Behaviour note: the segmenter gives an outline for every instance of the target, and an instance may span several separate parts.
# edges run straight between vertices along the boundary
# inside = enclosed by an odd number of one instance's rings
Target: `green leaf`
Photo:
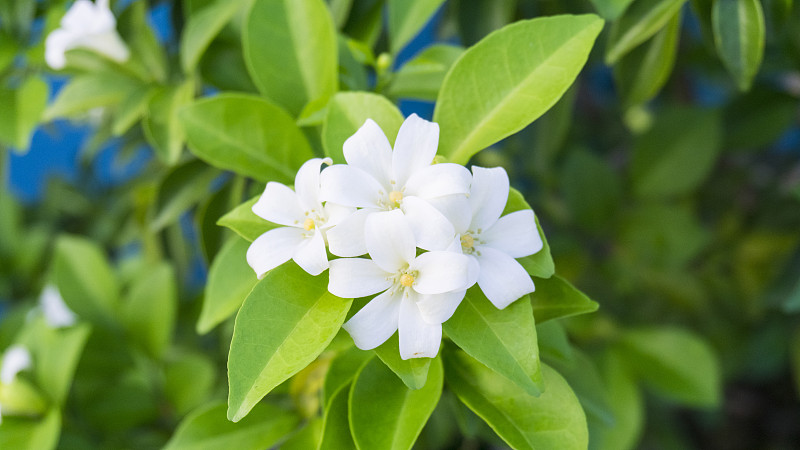
[[[248,241],[251,242],[267,231],[278,226],[256,215],[252,210],[252,206],[260,199],[260,195],[251,199],[236,207],[218,220],[218,225],[229,228]]]
[[[333,95],[337,89],[337,45],[335,28],[329,11],[323,0],[256,0],[251,8],[244,24],[243,37],[244,54],[249,72],[258,89],[265,95],[297,116],[308,102]]]
[[[541,359],[547,361],[563,361],[568,362],[572,359],[573,349],[564,326],[558,321],[549,321],[542,323],[536,323],[538,345]]]
[[[159,185],[156,201],[153,207],[155,212],[149,228],[153,231],[159,231],[177,222],[181,215],[193,207],[200,201],[208,196],[211,184],[220,174],[218,170],[208,166],[197,160],[191,160],[186,163],[176,167],[169,171]]]
[[[254,450],[270,448],[276,444],[298,424],[299,420],[295,415],[276,406],[262,402],[254,407],[248,417],[237,423],[233,423],[227,420],[225,413],[226,407],[225,403],[213,403],[197,410],[185,418],[178,427],[174,435],[164,448],[168,450],[193,450],[223,448],[242,450]]]
[[[352,303],[352,299],[340,299],[327,292],[328,273],[315,277],[310,276],[290,261],[269,272],[253,289],[242,306],[237,316],[228,360],[229,382],[228,418],[234,421],[242,419],[255,404],[276,386],[301,370],[314,360],[327,346],[339,330]]]
[[[573,349],[571,357],[569,361],[558,360],[550,361],[552,367],[562,375],[576,395],[586,415],[588,424],[596,423],[607,425],[614,425],[614,418],[605,384],[595,363],[589,356],[577,349]]]
[[[326,156],[331,157],[335,163],[345,163],[343,152],[343,144],[351,136],[369,119],[374,120],[383,130],[390,142],[394,142],[398,131],[403,122],[403,116],[394,104],[384,97],[376,94],[361,92],[343,92],[335,95],[330,101],[323,124],[322,133],[322,141]]]
[[[293,183],[296,172],[304,162],[313,157],[309,144],[290,116],[280,108],[256,96],[240,94],[223,94],[210,98],[200,100],[184,108],[179,115],[191,151],[199,158],[216,167],[254,178],[263,182],[274,180],[286,183]]]
[[[543,242],[543,248],[538,252],[532,255],[517,259],[529,275],[541,278],[548,278],[555,273],[555,268],[551,253],[549,244],[541,227],[537,216],[535,218],[539,234]],[[531,208],[520,192],[513,188],[510,188],[509,195],[506,206],[502,214],[505,215],[517,211]]]
[[[605,19],[611,21],[617,19],[629,5],[634,0],[590,0],[600,15]]]
[[[102,249],[94,242],[81,237],[67,235],[63,235],[57,239],[55,246],[53,272],[55,282],[67,306],[74,311],[77,315],[94,323],[109,324],[114,322],[119,300],[119,288],[118,283]]]
[[[125,327],[132,337],[154,358],[160,359],[164,353],[171,340],[174,329],[178,303],[175,273],[172,266],[165,261],[151,266],[136,279],[132,283],[122,305],[121,313]]]
[[[449,338],[471,356],[518,386],[522,390],[531,395],[539,395],[543,390],[535,326],[530,300],[525,296],[501,310],[497,309],[485,296],[477,285],[470,289],[452,317],[443,324],[443,330]]]
[[[248,264],[246,258],[246,253],[249,246],[249,242],[233,235],[225,244],[210,266],[201,313],[197,325],[197,333],[204,334],[236,312],[242,304],[258,280],[255,274]]]
[[[351,385],[348,383],[338,389],[332,396],[329,402],[326,403],[323,419],[323,429],[321,439],[316,450],[335,450],[356,448],[350,429],[348,417],[348,404]],[[362,353],[369,355],[368,351]]]
[[[93,108],[110,106],[121,102],[131,93],[137,90],[141,86],[140,82],[117,73],[105,73],[101,72],[75,76],[60,92],[52,104],[45,110],[43,118],[46,122],[58,118],[74,118],[84,114]]]
[[[164,48],[159,42],[148,22],[148,6],[144,3],[138,2],[130,5],[120,17],[120,30],[123,39],[131,49],[131,57],[124,65],[130,67],[138,73],[142,79],[162,83],[166,81],[168,73],[166,52]]]
[[[631,106],[643,103],[655,97],[667,81],[673,69],[677,52],[681,22],[681,14],[676,14],[661,31],[660,31],[645,44],[635,49],[620,59],[614,67],[614,75],[618,85],[621,89],[626,105]]]
[[[588,445],[588,433],[585,415],[577,398],[567,383],[555,370],[543,364],[542,372],[545,389],[539,397],[531,396],[518,386],[471,358],[465,352],[447,347],[443,355],[448,386],[460,400],[479,416],[507,443],[515,449],[586,449]]]
[[[195,84],[194,80],[190,79],[179,85],[164,88],[152,96],[148,106],[148,114],[143,121],[143,128],[148,141],[154,147],[156,154],[162,162],[168,165],[175,165],[180,158],[186,137],[178,119],[178,110],[189,104],[194,97]]]
[[[181,37],[181,47],[180,54],[182,67],[185,73],[191,73],[196,67],[201,58],[213,39],[221,32],[224,27],[247,2],[240,0],[217,0],[189,16]]]
[[[25,153],[29,146],[32,134],[38,124],[47,103],[48,89],[47,83],[39,77],[30,76],[20,86],[12,90],[0,89],[0,108],[3,112],[3,118],[0,122],[0,140],[13,147],[20,153]]]
[[[454,162],[464,164],[475,153],[522,129],[549,109],[563,94],[575,79],[586,61],[595,39],[602,28],[604,21],[593,15],[575,16],[552,16],[517,22],[494,32],[466,51],[455,63],[444,80],[433,117],[441,128],[439,152]]]
[[[438,95],[446,74],[455,62],[464,52],[464,47],[445,44],[437,44],[426,48],[403,66],[392,76],[388,91],[391,96],[401,98],[408,98],[435,101]]]
[[[409,389],[419,389],[425,386],[432,358],[412,358],[404,360],[400,357],[399,348],[399,339],[396,332],[386,341],[374,350],[380,360],[398,376]]]
[[[604,230],[610,226],[619,209],[622,193],[620,178],[606,161],[588,151],[578,149],[569,153],[561,174],[560,181],[565,202],[577,224],[589,230]]]
[[[719,404],[721,395],[721,377],[719,364],[713,351],[702,338],[684,329],[668,327],[652,327],[627,331],[622,338],[619,348],[630,371],[650,387],[659,393],[689,406],[713,407]]]
[[[78,324],[67,328],[55,329],[50,327],[45,321],[40,319],[36,325],[33,348],[31,349],[35,362],[34,368],[37,384],[56,405],[63,405],[67,398],[79,360],[92,328],[87,324]]]
[[[593,312],[597,310],[599,305],[576,288],[568,281],[555,275],[548,279],[534,279],[536,291],[530,295],[533,308],[533,314],[538,324],[555,319]]]
[[[391,50],[393,54],[397,54],[410,40],[416,36],[423,27],[444,2],[444,0],[388,0],[388,20],[389,36],[391,44]]]
[[[150,86],[142,86],[130,92],[120,103],[114,115],[112,126],[112,133],[116,136],[121,136],[146,114],[151,100],[158,90]]]
[[[635,448],[641,434],[645,416],[644,401],[641,391],[616,352],[608,352],[604,358],[602,372],[614,420],[613,425],[594,428],[590,430],[592,440],[598,449],[613,449],[626,450]]]
[[[714,38],[718,53],[724,64],[735,79],[740,90],[744,91],[749,89],[761,63],[763,57],[765,42],[765,20],[760,0],[715,0],[712,11],[712,19]]]
[[[607,65],[613,65],[623,56],[655,34],[666,25],[668,21],[678,13],[686,0],[634,0],[619,19],[612,24],[606,49],[605,61]]]
[[[0,448],[20,450],[48,450],[56,448],[59,440],[61,429],[61,415],[59,409],[53,408],[41,419],[33,421],[29,419],[22,419],[10,417],[4,417],[2,425],[0,428]]]
[[[632,165],[632,175],[635,193],[639,196],[648,198],[676,196],[689,193],[700,185],[712,169],[720,150],[722,130],[721,118],[717,111],[694,108],[674,108],[663,113],[650,130],[638,138],[635,143]]]
[[[359,449],[379,449],[396,450],[411,449],[439,400],[442,391],[443,373],[441,360],[437,357],[432,363],[427,382],[423,388],[413,391],[403,384],[388,367],[375,358],[366,364],[357,375],[350,390],[348,416],[353,439]]]
[[[356,374],[366,361],[373,357],[373,353],[369,351],[364,351],[355,347],[351,347],[336,356],[331,362],[324,380],[322,392],[323,396],[323,405],[327,405],[332,401],[332,397],[344,386],[350,383]]]
[[[309,420],[301,427],[287,438],[280,446],[280,450],[298,450],[317,449],[322,435],[322,417],[316,417]]]
[[[170,404],[178,414],[182,415],[206,402],[212,395],[217,375],[217,368],[214,362],[205,354],[199,353],[183,352],[171,355],[164,365],[164,393]]]

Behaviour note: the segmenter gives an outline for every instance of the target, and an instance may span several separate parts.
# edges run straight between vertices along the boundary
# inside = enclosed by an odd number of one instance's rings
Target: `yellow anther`
[[[408,287],[412,286],[415,280],[415,279],[412,275],[408,274],[402,274],[400,278],[400,284],[406,287]]]
[[[399,191],[392,191],[389,195],[389,199],[392,203],[397,204],[401,202],[403,198],[403,194]]]
[[[461,236],[460,241],[461,239],[461,245],[463,249],[469,249],[473,248],[474,244],[474,239],[471,235],[467,234]]]
[[[315,228],[315,222],[310,218],[308,218],[304,220],[303,226],[305,230],[309,231]]]

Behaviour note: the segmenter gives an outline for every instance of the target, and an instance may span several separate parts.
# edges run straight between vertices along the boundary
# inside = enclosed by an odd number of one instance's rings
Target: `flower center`
[[[474,238],[469,234],[463,234],[460,239],[462,248],[465,251],[472,250],[474,246]]]
[[[403,198],[403,196],[402,192],[398,191],[392,191],[389,195],[389,199],[393,204],[398,205],[399,205]]]
[[[400,284],[405,287],[409,287],[412,286],[415,280],[415,277],[407,273],[405,273],[401,275],[400,280]]]
[[[303,224],[303,228],[307,231],[309,231],[315,228],[315,224],[314,220],[310,218],[306,218]]]

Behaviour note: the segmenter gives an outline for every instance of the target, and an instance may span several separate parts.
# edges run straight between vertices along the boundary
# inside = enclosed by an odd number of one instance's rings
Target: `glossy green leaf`
[[[535,325],[530,300],[525,296],[501,310],[497,309],[485,296],[477,285],[470,289],[452,317],[443,324],[443,330],[453,342],[474,358],[508,379],[530,395],[539,395],[542,391],[542,378],[539,359]]]
[[[332,397],[344,386],[350,383],[363,364],[373,356],[373,352],[361,350],[354,346],[343,351],[332,360],[325,377],[322,390],[323,400],[326,409]]]
[[[608,426],[600,426],[590,429],[591,437],[593,444],[591,448],[629,450],[635,448],[640,436],[645,418],[644,401],[642,394],[634,379],[630,374],[618,355],[614,352],[608,352],[603,361],[602,373],[614,418],[614,423]]]
[[[721,118],[717,111],[699,109],[675,108],[661,114],[652,128],[638,138],[635,143],[632,165],[632,175],[635,193],[642,197],[666,197],[687,194],[699,186],[712,169],[720,150],[722,129]]]
[[[409,389],[419,389],[425,386],[432,358],[412,358],[405,360],[402,359],[399,352],[399,342],[398,333],[394,333],[389,339],[379,346],[374,349],[374,351],[382,362],[394,372],[403,382]]]
[[[443,383],[443,373],[441,360],[437,358],[432,361],[427,383],[421,389],[411,390],[384,364],[377,359],[373,359],[366,364],[357,375],[350,390],[348,415],[353,438],[357,448],[364,449],[406,450],[411,448],[437,404],[441,395]]]
[[[619,17],[625,10],[633,0],[591,0],[591,1],[595,8],[602,17],[607,20],[612,21]]]
[[[167,165],[175,165],[180,158],[186,136],[178,118],[178,110],[189,104],[194,97],[195,86],[194,81],[190,79],[179,85],[167,87],[154,94],[148,106],[148,113],[143,122],[143,129],[148,140],[153,146],[158,157]]]
[[[748,90],[760,66],[764,51],[765,41],[765,20],[760,0],[715,0],[712,11],[712,21],[714,38],[718,53],[724,64],[736,81],[740,91]]]
[[[242,304],[258,280],[255,273],[248,264],[246,258],[246,253],[250,243],[233,235],[225,244],[210,266],[204,296],[203,305],[197,325],[197,332],[203,335],[236,312]]]
[[[446,44],[436,44],[426,48],[405,64],[392,76],[388,91],[391,96],[401,98],[408,98],[435,101],[438,95],[446,74],[455,62],[464,52],[463,47]]]
[[[248,241],[251,242],[265,232],[278,226],[261,218],[252,212],[252,206],[257,202],[261,195],[259,195],[239,205],[219,219],[218,225],[229,228]]]
[[[243,0],[217,0],[189,16],[181,37],[181,47],[180,54],[182,67],[185,73],[190,73],[195,69],[201,58],[213,39],[221,32],[223,28],[247,2]]]
[[[548,362],[567,382],[577,397],[587,417],[587,424],[600,424],[610,426],[614,424],[614,417],[610,404],[610,398],[603,380],[596,364],[588,355],[578,349],[573,349],[571,357],[569,361],[556,360]]]
[[[676,14],[666,25],[647,42],[622,57],[614,67],[614,73],[616,81],[622,92],[626,104],[630,106],[643,103],[655,97],[667,81],[673,69],[677,52],[681,25],[681,14]]]
[[[79,316],[95,323],[113,323],[118,308],[119,288],[115,275],[110,267],[103,250],[94,242],[84,238],[70,235],[62,235],[56,242],[55,246],[53,271],[55,282],[67,306]]]
[[[154,358],[159,359],[164,353],[172,339],[178,305],[178,297],[175,272],[170,264],[163,262],[151,266],[136,279],[132,283],[123,302],[121,312],[124,324],[128,333]]]
[[[325,349],[339,330],[352,303],[351,299],[340,299],[327,292],[327,272],[313,278],[292,262],[288,262],[269,272],[253,289],[242,306],[237,316],[228,360],[229,376],[228,417],[234,421],[240,420],[272,389],[307,366]]]
[[[321,439],[317,448],[319,450],[335,450],[356,448],[350,429],[349,420],[348,407],[351,385],[346,384],[338,389],[332,396],[325,409],[323,419],[323,429]],[[363,352],[368,355],[369,353]]]
[[[290,116],[280,108],[256,96],[237,94],[222,94],[211,98],[200,100],[184,108],[179,115],[187,137],[187,141],[191,151],[202,160],[216,167],[252,177],[260,181],[274,180],[292,184],[298,168],[313,155],[307,141]]]
[[[165,82],[168,74],[166,50],[158,40],[153,29],[148,22],[148,4],[137,2],[130,5],[119,18],[120,30],[123,39],[129,48],[131,54],[128,60],[124,65],[137,72],[142,79],[149,81]]]
[[[559,373],[546,365],[542,365],[542,372],[545,389],[540,396],[536,397],[530,395],[513,383],[476,361],[460,350],[450,348],[443,353],[447,384],[463,403],[479,416],[509,445],[516,449],[586,449],[588,445],[588,433],[585,415],[575,394]]]
[[[389,36],[391,44],[392,53],[397,54],[413,37],[417,35],[422,28],[439,8],[445,0],[388,0],[388,22]]]
[[[605,62],[609,65],[615,64],[620,58],[651,37],[660,30],[678,13],[686,0],[634,0],[618,20],[613,23],[606,47]]]
[[[2,425],[0,428],[0,448],[20,450],[48,450],[55,449],[59,441],[62,421],[60,411],[54,407],[43,418],[36,420],[24,419],[4,417]]]
[[[323,0],[256,0],[248,14],[243,31],[243,42],[245,59],[253,81],[262,93],[297,116],[308,102],[333,95],[337,89],[337,52],[335,28],[329,11]]]
[[[626,331],[622,339],[620,349],[630,370],[647,385],[659,393],[691,406],[710,407],[718,405],[721,397],[721,376],[719,363],[711,347],[700,337],[684,329],[667,327],[652,327]]]
[[[309,420],[304,425],[291,435],[281,444],[280,449],[283,450],[299,450],[316,449],[322,437],[322,417],[317,417]]]
[[[183,415],[207,402],[211,397],[217,376],[217,368],[215,362],[208,356],[202,353],[182,352],[178,353],[171,353],[164,365],[164,393],[170,404],[178,414]]]
[[[465,164],[473,154],[522,129],[549,109],[563,94],[576,78],[586,61],[595,39],[603,26],[603,21],[594,15],[544,17],[514,23],[494,32],[466,51],[455,63],[444,80],[433,117],[441,128],[439,152],[453,162]]]
[[[12,90],[0,89],[0,108],[3,112],[3,117],[0,121],[0,142],[13,147],[20,153],[25,153],[29,146],[32,134],[40,119],[46,106],[48,94],[48,86],[44,80],[35,76],[30,76],[20,86]]]
[[[227,406],[223,403],[213,403],[197,410],[185,418],[178,427],[174,435],[164,448],[168,450],[194,450],[227,448],[241,450],[258,450],[272,447],[277,443],[297,425],[299,421],[297,416],[276,406],[266,403],[261,403],[255,406],[249,416],[237,423],[233,423],[227,420],[225,412]]]
[[[345,163],[343,152],[343,144],[351,136],[369,119],[374,120],[382,129],[391,143],[395,140],[397,133],[403,121],[403,116],[394,104],[384,97],[379,95],[365,92],[343,92],[335,95],[329,103],[323,124],[322,133],[322,141],[326,156],[331,157],[335,163]]]
[[[153,206],[155,212],[150,225],[151,230],[158,231],[176,223],[182,215],[192,208],[200,201],[208,196],[212,182],[220,176],[219,171],[196,160],[191,160],[169,171],[159,185],[155,204]]]
[[[149,104],[153,97],[158,91],[151,86],[142,86],[129,92],[127,96],[120,102],[118,107],[115,112],[112,124],[112,134],[116,136],[122,135],[135,125],[147,112]]]
[[[51,105],[45,110],[43,119],[49,121],[58,118],[74,118],[84,114],[94,108],[110,106],[120,103],[128,94],[138,89],[141,85],[137,80],[118,74],[99,72],[76,76],[65,87],[60,90],[58,95]]]
[[[35,336],[35,342],[31,349],[36,363],[33,368],[38,387],[42,389],[55,404],[61,405],[66,401],[76,369],[91,331],[91,327],[87,324],[78,324],[70,327],[58,329],[51,328],[45,321],[40,319],[36,325]]]
[[[538,321],[536,325],[537,331],[537,340],[541,359],[545,361],[563,361],[567,362],[572,359],[573,349],[564,326],[560,321],[549,321],[542,323]]]
[[[520,263],[531,276],[542,278],[548,278],[555,273],[555,267],[548,242],[540,225],[538,217],[536,217],[537,229],[543,242],[543,248],[538,252],[532,255],[517,259]],[[520,192],[511,187],[506,206],[502,214],[505,215],[517,211],[525,209],[532,209]]]
[[[530,295],[533,309],[533,314],[536,319],[537,324],[550,320],[593,312],[597,310],[599,305],[576,288],[568,281],[556,275],[548,279],[534,279],[536,291]]]

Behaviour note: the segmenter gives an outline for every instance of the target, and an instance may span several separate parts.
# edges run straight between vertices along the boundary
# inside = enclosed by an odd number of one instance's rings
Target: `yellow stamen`
[[[414,283],[415,279],[412,275],[408,274],[403,274],[400,278],[400,284],[406,287],[410,287]]]
[[[467,234],[461,236],[460,241],[461,239],[461,245],[463,249],[469,249],[473,248],[474,244],[474,239],[471,235]]]
[[[304,229],[308,231],[309,231],[315,228],[315,224],[313,220],[310,218],[306,218],[303,224]]]
[[[389,199],[392,203],[397,204],[401,202],[403,198],[403,194],[399,191],[392,191],[389,195]]]

